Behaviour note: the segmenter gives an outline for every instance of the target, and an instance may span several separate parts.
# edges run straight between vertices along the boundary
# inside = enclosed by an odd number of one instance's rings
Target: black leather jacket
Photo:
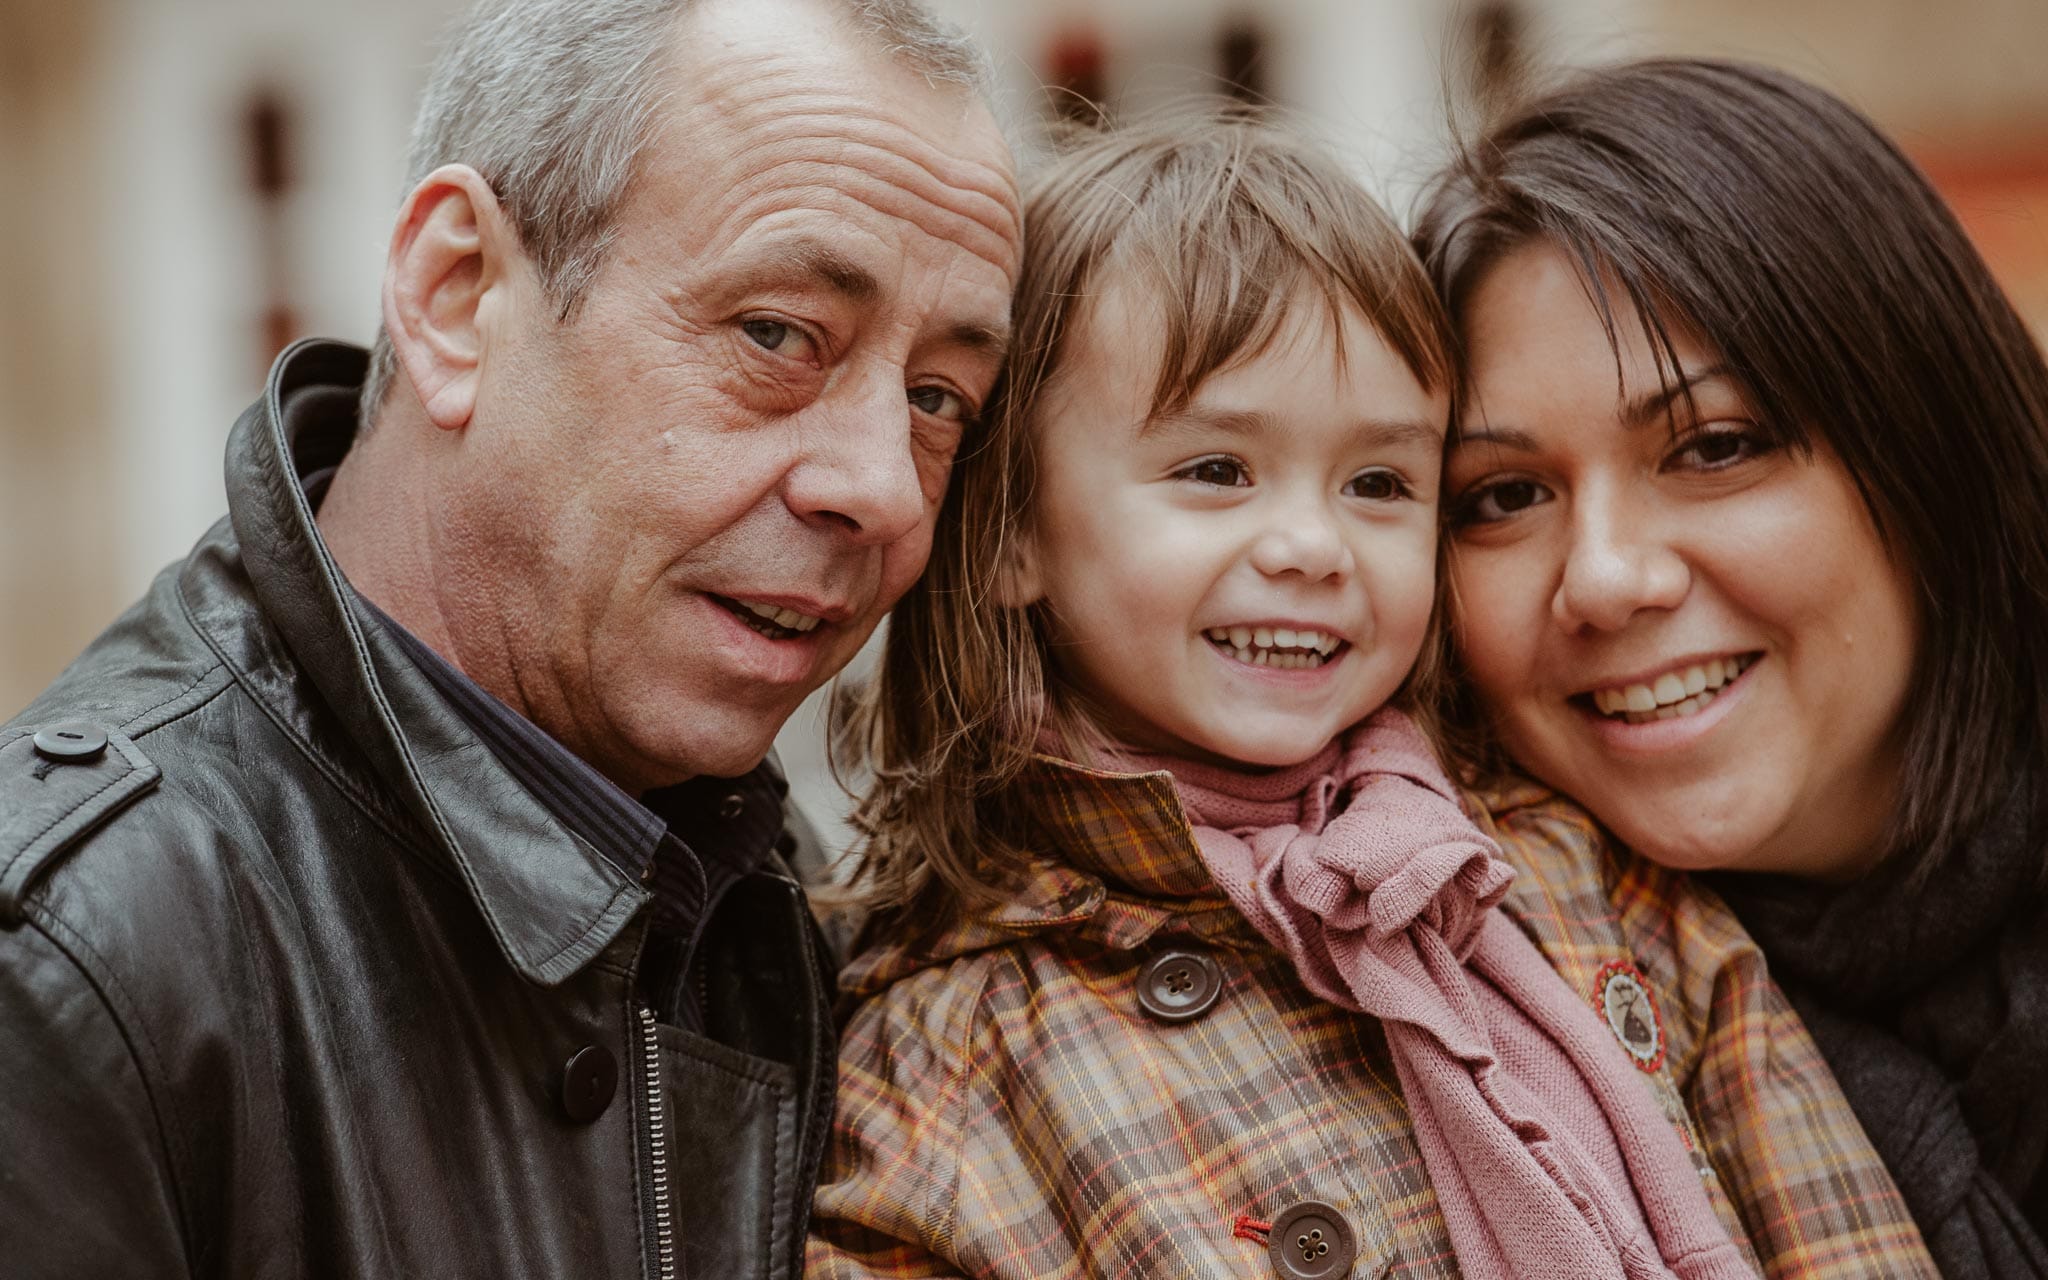
[[[686,1034],[636,996],[635,972],[650,913],[643,887],[568,833],[501,768],[383,632],[363,627],[297,480],[340,459],[349,433],[287,441],[279,403],[295,388],[357,384],[364,353],[330,342],[288,351],[228,444],[229,516],[0,735],[0,1273],[12,1278],[169,1276],[794,1277],[833,1087],[827,964],[798,886],[784,864],[738,881],[710,912],[694,969],[713,1035]]]

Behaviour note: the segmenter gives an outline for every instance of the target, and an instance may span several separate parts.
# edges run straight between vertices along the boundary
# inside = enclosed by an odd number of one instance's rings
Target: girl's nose
[[[1303,503],[1279,508],[1253,545],[1250,561],[1259,572],[1270,577],[1296,575],[1313,582],[1347,577],[1353,567],[1349,548],[1328,515]]]
[[[1633,509],[1621,502],[1583,495],[1575,505],[1563,571],[1552,602],[1553,618],[1569,632],[1587,628],[1608,631],[1620,630],[1642,610],[1672,610],[1682,602],[1690,586],[1690,569],[1685,559],[1660,530],[1653,514]]]

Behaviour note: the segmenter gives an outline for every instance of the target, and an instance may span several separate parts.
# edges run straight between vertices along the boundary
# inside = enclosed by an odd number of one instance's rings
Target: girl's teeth
[[[1309,669],[1323,665],[1343,642],[1338,637],[1311,629],[1235,627],[1211,628],[1204,633],[1209,640],[1240,662],[1283,669]]]

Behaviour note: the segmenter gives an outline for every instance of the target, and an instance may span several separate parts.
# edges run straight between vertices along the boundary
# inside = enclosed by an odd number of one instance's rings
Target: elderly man
[[[1007,149],[975,90],[972,54],[906,0],[510,0],[473,15],[437,66],[417,127],[414,182],[390,243],[378,351],[307,342],[285,353],[228,447],[229,517],[0,736],[0,1270],[11,1276],[785,1276],[795,1274],[833,1083],[827,976],[801,894],[779,854],[783,786],[760,762],[798,700],[843,666],[921,568],[952,454],[996,375],[1020,233]]]

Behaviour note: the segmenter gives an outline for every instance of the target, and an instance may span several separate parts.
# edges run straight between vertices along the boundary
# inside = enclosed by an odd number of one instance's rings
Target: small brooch
[[[1631,961],[1619,960],[1604,965],[1596,975],[1594,995],[1596,1007],[1613,1033],[1639,1069],[1647,1073],[1659,1072],[1665,1060],[1665,1038],[1660,1013],[1642,972]]]

